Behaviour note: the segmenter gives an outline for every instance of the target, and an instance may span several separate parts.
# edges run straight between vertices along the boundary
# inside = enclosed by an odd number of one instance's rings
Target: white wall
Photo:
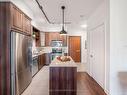
[[[105,2],[103,2],[93,13],[93,15],[92,13],[90,17],[89,17],[87,22],[88,26],[88,30],[90,30],[94,28],[103,23],[105,23]]]
[[[79,30],[73,29],[75,30],[72,29],[70,30],[68,30],[68,35],[71,36],[81,36],[81,60],[82,58],[81,62],[85,64],[87,63],[87,50],[85,48],[85,40],[87,40],[87,34],[86,30]]]
[[[109,93],[109,62],[108,61],[110,56],[109,55],[109,37],[108,33],[109,35],[108,27],[109,29],[108,25],[109,25],[107,21],[108,20],[107,15],[108,11],[107,13],[107,7],[108,9],[107,4],[107,0],[105,0],[94,12],[89,18],[87,22],[88,24],[88,31],[87,29],[88,33],[88,37],[89,35],[89,31],[93,30],[100,26],[104,24],[105,36],[105,64],[106,62],[105,67],[105,85],[104,90],[105,88],[106,93]],[[88,60],[87,65],[86,64],[87,68],[87,72],[90,73],[89,70],[90,67],[89,62],[91,60]],[[89,59],[89,49],[88,51],[88,59]],[[90,40],[89,37],[88,40]]]
[[[127,0],[110,0],[110,94],[113,95],[127,95]],[[124,85],[122,83],[123,81]],[[123,88],[124,86],[124,90]]]

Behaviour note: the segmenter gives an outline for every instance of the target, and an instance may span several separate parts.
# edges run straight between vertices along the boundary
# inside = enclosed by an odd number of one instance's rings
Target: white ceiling
[[[80,25],[86,22],[87,19],[94,11],[104,0],[38,0],[41,5],[42,5],[45,12],[47,16],[51,22],[59,23],[59,24],[52,25],[48,23],[43,15],[36,2],[34,1],[36,0],[24,0],[24,1],[33,12],[35,17],[35,20],[41,28],[41,30],[46,31],[57,31],[61,30],[60,24],[62,22],[61,17],[62,17],[62,13],[61,6],[64,5],[66,7],[65,12],[65,21],[67,22],[71,22],[71,24],[70,25],[66,25],[67,27],[67,29],[73,28],[77,28],[79,29],[81,28]]]

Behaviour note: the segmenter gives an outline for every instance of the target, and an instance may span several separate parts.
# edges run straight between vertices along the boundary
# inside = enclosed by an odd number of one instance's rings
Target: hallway
[[[36,74],[32,81],[32,82],[24,92],[22,95],[49,95],[49,68],[48,66],[44,66],[39,72],[39,73]],[[103,91],[85,72],[78,72],[77,75],[77,95],[106,95]]]

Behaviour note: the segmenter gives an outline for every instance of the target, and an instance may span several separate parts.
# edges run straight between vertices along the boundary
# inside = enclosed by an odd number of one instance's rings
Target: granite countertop
[[[34,47],[33,50],[32,57],[36,57],[45,53],[51,53],[52,51],[52,49],[47,47],[48,48],[44,47]]]
[[[68,56],[71,60],[70,61],[62,62],[60,61],[56,58],[53,60],[49,66],[50,67],[77,67],[77,65],[70,56]]]
[[[33,54],[32,53],[32,57],[36,57],[42,54],[44,54],[44,52],[42,51],[38,52],[37,52]]]

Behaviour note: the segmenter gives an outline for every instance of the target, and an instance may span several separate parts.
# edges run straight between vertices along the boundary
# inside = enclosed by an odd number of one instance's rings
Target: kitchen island
[[[50,85],[49,92],[50,90],[50,95],[76,95],[77,85],[77,66],[76,64],[70,56],[69,59],[70,57],[70,61],[63,62],[59,60],[56,58],[52,61],[49,67],[50,71],[49,69],[50,73]]]

